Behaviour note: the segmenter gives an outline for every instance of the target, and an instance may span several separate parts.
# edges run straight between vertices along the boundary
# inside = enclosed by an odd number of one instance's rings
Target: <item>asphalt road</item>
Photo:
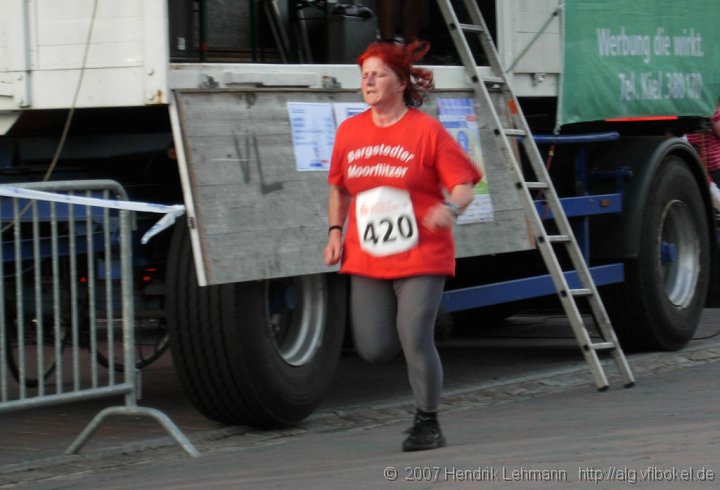
[[[173,376],[169,357],[148,368],[144,376],[144,405],[158,408],[171,417],[202,453],[199,458],[190,458],[152,422],[118,418],[99,431],[79,456],[61,456],[67,445],[104,403],[93,402],[0,416],[0,485],[44,489],[77,488],[374,488],[382,487],[443,488],[626,488],[630,485],[641,488],[718,488],[720,480],[720,429],[714,411],[720,401],[717,379],[720,372],[720,323],[720,310],[706,310],[696,337],[685,350],[675,353],[637,354],[628,358],[638,382],[633,389],[624,389],[610,364],[607,369],[613,387],[608,392],[598,393],[563,317],[519,316],[470,338],[452,339],[441,346],[446,376],[441,420],[449,446],[429,453],[401,453],[402,430],[410,424],[413,410],[401,358],[384,365],[368,365],[349,353],[343,356],[336,380],[321,408],[296,428],[280,431],[259,431],[244,427],[224,427],[200,417],[188,403]]]

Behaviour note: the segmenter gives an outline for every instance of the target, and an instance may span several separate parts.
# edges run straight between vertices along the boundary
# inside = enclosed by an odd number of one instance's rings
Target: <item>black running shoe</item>
[[[416,418],[415,425],[403,432],[409,434],[403,443],[402,450],[406,452],[415,451],[428,450],[446,446],[445,439],[436,420],[426,422],[424,421],[419,422]]]

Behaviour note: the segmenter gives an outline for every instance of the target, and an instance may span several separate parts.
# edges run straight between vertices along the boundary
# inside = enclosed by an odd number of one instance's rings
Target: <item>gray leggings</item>
[[[402,350],[406,359],[409,381],[415,397],[416,407],[424,411],[434,412],[438,409],[443,380],[443,368],[434,341],[434,327],[445,281],[445,276],[418,276],[393,280],[374,279],[360,276],[351,276],[351,304],[352,326],[355,347],[362,358],[371,362],[380,362],[391,359]]]

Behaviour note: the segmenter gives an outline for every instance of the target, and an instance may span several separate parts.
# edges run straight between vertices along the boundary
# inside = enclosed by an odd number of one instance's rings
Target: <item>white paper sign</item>
[[[487,181],[487,176],[484,166],[480,138],[479,129],[472,99],[460,98],[458,99],[438,99],[437,103],[439,120],[443,125],[455,138],[463,149],[483,175],[482,179],[474,188],[475,198],[458,219],[458,224],[464,224],[490,221],[494,221],[494,212]]]
[[[287,104],[290,121],[297,171],[314,171],[329,170],[330,162],[335,135],[335,125],[331,103],[312,103],[288,102]]]

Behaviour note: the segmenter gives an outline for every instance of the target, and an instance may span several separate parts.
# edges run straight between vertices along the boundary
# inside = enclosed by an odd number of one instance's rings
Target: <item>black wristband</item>
[[[328,230],[328,234],[329,234],[335,229],[337,229],[341,231],[342,232],[343,227],[339,225],[332,225],[334,226],[329,226]]]

